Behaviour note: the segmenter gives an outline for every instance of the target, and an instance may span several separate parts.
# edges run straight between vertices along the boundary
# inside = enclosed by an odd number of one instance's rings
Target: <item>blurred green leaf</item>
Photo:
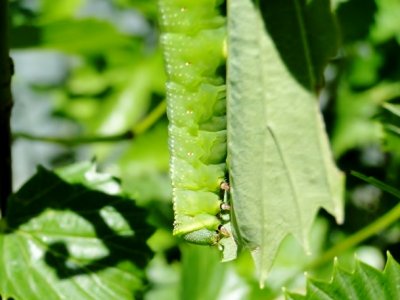
[[[332,45],[311,47],[322,42],[318,39],[312,39],[313,27],[306,21],[307,12],[314,11],[313,5],[318,5],[316,11],[326,15],[317,17],[330,22],[332,18],[327,1],[312,2],[293,1],[282,6],[275,1],[263,1],[262,8],[275,8],[268,14],[281,24],[297,24],[289,36],[298,42],[291,45],[291,50],[278,47],[282,40],[276,40],[270,34],[268,16],[265,21],[261,18],[259,9],[249,0],[231,1],[228,13],[231,17],[228,26],[229,37],[228,46],[228,122],[229,158],[233,208],[239,242],[251,250],[259,272],[260,283],[263,283],[274,260],[278,248],[285,237],[291,234],[308,249],[308,235],[316,213],[322,207],[335,216],[340,223],[343,219],[342,202],[343,177],[333,162],[314,90],[319,77],[315,72],[322,70],[328,56],[332,53]],[[294,66],[287,68],[286,55],[305,63],[296,72],[307,70],[302,81],[294,73]],[[314,49],[325,49],[326,52],[313,56]],[[331,29],[330,26],[320,25],[325,29]],[[291,52],[282,54],[283,49]],[[334,33],[327,32],[328,37]]]
[[[144,14],[149,18],[152,19],[156,19],[157,14],[158,12],[158,8],[157,4],[158,0],[133,0],[135,1],[129,0],[115,0],[119,5],[127,7],[132,7],[136,9]]]
[[[120,81],[120,86],[113,86],[118,90],[107,99],[100,108],[100,110],[97,115],[93,120],[93,124],[96,132],[103,134],[110,134],[123,131],[132,128],[140,119],[144,117],[145,113],[149,110],[154,91],[154,83],[153,78],[156,74],[156,70],[162,70],[160,64],[157,64],[158,60],[153,58],[146,60],[138,64],[133,68],[122,70],[115,69],[107,75],[111,77],[113,73],[116,76],[129,76],[127,80]]]
[[[341,269],[337,264],[331,282],[324,282],[314,279],[308,278],[307,283],[307,294],[304,296],[298,294],[290,293],[286,293],[286,299],[291,300],[299,300],[303,299],[312,300],[334,300],[341,299],[364,300],[369,299],[373,300],[377,299],[384,300],[400,299],[400,290],[399,286],[400,278],[400,265],[393,259],[391,255],[388,255],[388,260],[385,268],[382,272],[357,260],[355,270],[351,273]]]
[[[68,18],[74,17],[77,11],[85,2],[84,0],[73,0],[63,1],[45,0],[41,0],[41,13],[40,18],[41,22],[45,22],[45,23],[50,21]]]
[[[146,243],[153,230],[146,222],[146,212],[136,206],[132,200],[105,194],[80,185],[67,183],[52,173],[40,168],[35,176],[30,179],[17,193],[10,198],[6,219],[1,220],[0,233],[0,246],[2,255],[0,266],[0,293],[3,298],[26,299],[65,299],[66,295],[70,299],[134,299],[135,293],[143,289],[144,269],[152,254]],[[73,182],[80,182],[78,175],[89,174],[84,166],[79,169],[64,169],[61,173]],[[87,177],[83,178],[84,184],[98,186],[98,176],[92,180]]]
[[[123,189],[131,195],[141,203],[147,203],[153,200],[163,201],[171,205],[171,187],[170,180],[168,175],[169,165],[168,138],[167,126],[165,122],[161,122],[152,129],[135,139],[120,158],[119,163],[119,168],[120,176],[124,178]]]
[[[59,99],[57,110],[79,121],[85,127],[85,131],[91,134],[113,134],[132,129],[145,115],[149,110],[154,102],[159,101],[164,91],[163,82],[164,76],[161,61],[161,56],[158,52],[146,58],[142,57],[139,53],[111,51],[104,57],[107,68],[99,73],[90,62],[86,62],[81,66],[75,69],[67,83],[67,89]],[[115,56],[124,57],[126,61],[116,61]],[[96,155],[100,159],[102,155]]]
[[[348,64],[347,68],[347,72],[345,76],[347,75],[346,80],[351,86],[359,89],[372,86],[374,84],[378,81],[380,76],[379,71],[382,66],[383,62],[383,58],[381,54],[377,52],[371,43],[363,42],[353,43],[352,46],[346,47],[347,56],[346,63]]]
[[[336,124],[334,129],[332,142],[334,151],[336,157],[340,156],[347,151],[351,149],[375,143],[379,143],[383,133],[381,124],[377,118],[381,104],[399,94],[399,83],[384,82],[368,90],[359,92],[352,90],[345,78],[340,85],[336,110],[337,110]]]
[[[182,246],[182,266],[180,286],[180,300],[192,299],[197,300],[206,300],[213,299],[217,300],[230,299],[246,299],[247,288],[246,284],[234,275],[230,263],[220,263],[220,255],[216,248],[198,247],[198,246],[186,244]]]
[[[113,48],[125,48],[133,50],[138,47],[138,40],[118,32],[116,28],[108,22],[97,19],[66,19],[56,21],[43,25],[28,25],[18,26],[12,29],[11,36],[11,48],[33,48],[37,47],[57,50],[69,53],[80,53],[84,54],[95,53],[101,53],[109,50]]]
[[[376,0],[377,5],[378,9],[375,19],[376,19],[376,24],[373,29],[371,34],[374,41],[381,43],[390,39],[394,37],[400,44],[400,30],[399,32],[400,24],[400,2],[397,0]]]
[[[218,251],[209,248],[190,245],[184,245],[182,248],[182,262],[181,285],[181,290],[180,299],[206,300],[211,299],[218,299],[218,295],[224,283],[227,265],[219,263],[220,257]]]
[[[180,264],[177,260],[171,264],[167,262],[162,254],[156,255],[147,268],[148,277],[152,285],[152,288],[146,292],[144,300],[161,300],[159,299],[178,300],[179,298],[179,278]]]
[[[74,20],[68,19],[49,24],[43,27],[42,38],[43,47],[69,52],[77,52],[82,53],[95,52],[102,52],[112,48],[122,48],[126,47],[134,49],[135,45],[135,40],[120,33],[112,25],[107,22],[96,19],[90,19]]]

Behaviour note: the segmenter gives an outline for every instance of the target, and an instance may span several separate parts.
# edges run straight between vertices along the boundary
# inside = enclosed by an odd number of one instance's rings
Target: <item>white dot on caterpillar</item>
[[[189,62],[185,62],[185,66],[190,66],[192,64]]]
[[[189,156],[193,156],[195,154],[192,152],[188,152],[187,155]]]
[[[187,110],[186,113],[189,114],[193,114],[193,111],[191,110]]]
[[[180,10],[181,12],[185,12],[186,11],[186,7],[182,7]]]

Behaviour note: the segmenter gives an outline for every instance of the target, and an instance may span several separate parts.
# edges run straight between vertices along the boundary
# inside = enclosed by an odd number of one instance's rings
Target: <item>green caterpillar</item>
[[[173,190],[173,200],[175,217],[173,234],[193,243],[207,245],[214,245],[229,234],[222,225],[226,223],[229,207],[226,201],[227,186],[225,182],[227,148],[226,119],[226,99],[225,74],[220,74],[225,65],[223,46],[226,33],[225,20],[218,10],[224,1],[218,0],[159,0],[162,32],[161,41],[163,48],[168,81],[166,86],[167,94],[167,114],[170,122],[169,126],[170,172]]]

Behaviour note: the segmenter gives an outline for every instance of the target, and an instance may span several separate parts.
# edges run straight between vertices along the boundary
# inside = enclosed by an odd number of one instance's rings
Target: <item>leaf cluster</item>
[[[163,64],[158,42],[157,4],[155,0],[73,1],[27,1],[11,0],[11,46],[16,68],[14,83],[15,106],[13,115],[15,192],[9,200],[9,209],[4,219],[0,220],[0,294],[3,299],[91,299],[273,299],[282,295],[282,286],[306,295],[287,293],[288,299],[346,299],[341,296],[354,294],[356,299],[398,299],[399,266],[399,228],[395,209],[399,199],[388,186],[399,186],[399,159],[400,39],[400,4],[394,0],[304,1],[246,1],[257,5],[261,26],[252,34],[263,34],[260,57],[269,61],[269,69],[263,71],[261,61],[251,62],[258,67],[247,78],[260,75],[265,81],[249,83],[245,95],[251,97],[266,84],[269,95],[276,95],[280,101],[270,103],[273,113],[268,112],[268,128],[280,128],[292,137],[277,139],[287,149],[298,142],[304,151],[288,169],[298,178],[307,178],[317,166],[307,165],[307,158],[321,154],[309,150],[316,141],[302,135],[303,129],[289,130],[276,124],[293,124],[292,120],[306,115],[307,107],[293,104],[320,105],[336,161],[343,172],[348,175],[344,193],[345,222],[341,225],[325,212],[319,212],[317,220],[311,225],[317,206],[310,209],[310,222],[293,225],[283,230],[276,221],[264,232],[277,247],[263,268],[270,270],[263,290],[259,290],[259,282],[249,253],[242,253],[235,262],[220,264],[218,250],[185,245],[171,236],[172,213],[168,172],[167,130]],[[269,197],[269,188],[277,188],[273,181],[260,183],[260,157],[241,152],[250,162],[250,181],[256,183],[251,193]],[[310,236],[309,249],[312,255],[306,255],[296,239],[289,237],[280,243],[289,231],[301,242]],[[387,260],[385,271],[381,272],[360,262],[354,267],[354,256],[379,268],[383,267],[387,250],[392,254]],[[295,224],[286,203],[287,213],[267,211],[274,220],[288,219]],[[375,178],[361,180],[349,174],[352,169]],[[260,155],[275,142],[270,139],[258,148]],[[260,208],[259,198],[250,206],[244,204],[241,210]],[[303,271],[318,279],[304,284]],[[336,255],[338,265],[331,281],[332,261]],[[333,212],[332,204],[317,204]],[[236,53],[245,52],[247,45],[243,44]],[[299,196],[312,193],[300,188]],[[250,37],[235,31],[239,39]],[[241,140],[250,140],[259,136],[245,136]],[[39,163],[55,172],[43,168],[35,169]],[[240,15],[231,17],[231,21],[240,20]],[[342,268],[356,271],[350,274]],[[240,66],[250,65],[244,60]],[[94,156],[97,164],[90,163]]]

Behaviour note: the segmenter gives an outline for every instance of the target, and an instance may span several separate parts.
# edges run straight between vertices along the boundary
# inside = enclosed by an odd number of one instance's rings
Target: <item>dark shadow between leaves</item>
[[[336,24],[330,11],[330,5],[329,0],[311,0],[306,2],[305,0],[296,1],[292,0],[264,0],[258,2],[265,26],[266,30],[272,39],[277,50],[282,60],[289,71],[300,85],[314,93],[319,90],[323,83],[322,73],[328,60],[336,54],[338,41],[338,34]]]
[[[375,14],[377,10],[377,3],[373,0],[353,0],[349,1],[346,1],[340,4],[337,10],[337,16],[341,30],[341,35],[344,43],[349,43],[359,41],[357,40],[367,39],[371,28],[375,22]]]
[[[37,174],[14,195],[10,198],[9,209],[7,214],[9,229],[9,233],[13,233],[17,228],[43,213],[47,209],[74,213],[88,222],[93,226],[96,237],[108,249],[108,255],[90,261],[80,262],[79,258],[73,258],[68,250],[67,243],[62,240],[48,244],[45,256],[45,263],[55,270],[60,279],[66,279],[76,275],[91,273],[115,266],[124,261],[132,262],[139,269],[143,269],[153,255],[146,242],[155,229],[146,222],[147,213],[144,209],[137,207],[132,200],[117,196],[113,196],[93,190],[81,185],[73,185],[66,182],[47,170],[40,168]],[[128,235],[118,235],[107,223],[99,211],[106,207],[111,207],[126,221],[133,233]]]

